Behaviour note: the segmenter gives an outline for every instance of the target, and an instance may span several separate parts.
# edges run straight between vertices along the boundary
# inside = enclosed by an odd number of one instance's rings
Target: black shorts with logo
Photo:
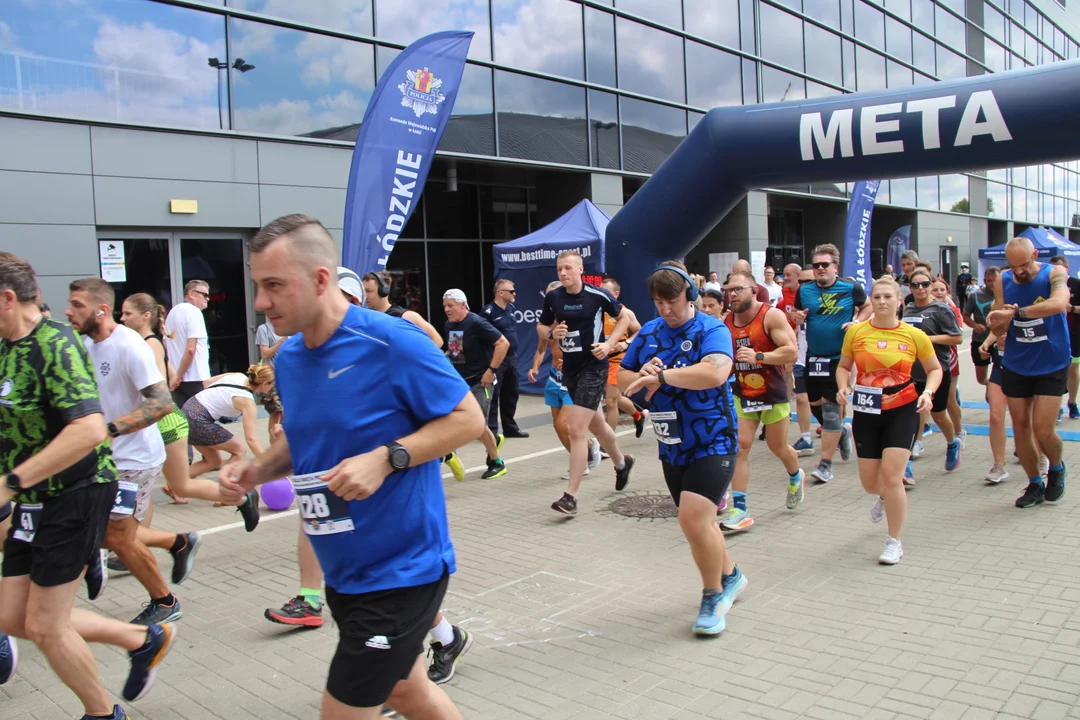
[[[1002,390],[1006,397],[1020,399],[1031,398],[1035,396],[1061,396],[1067,394],[1068,364],[1059,370],[1043,375],[1030,376],[1017,373],[1003,366],[1001,374],[1001,384]]]
[[[910,402],[901,406],[885,410],[878,414],[854,412],[852,422],[852,435],[855,445],[857,457],[864,459],[881,459],[885,448],[897,448],[910,450],[920,428],[917,402]]]
[[[806,392],[810,403],[814,403],[821,400],[835,404],[837,395],[839,389],[836,382],[836,373],[839,363],[839,359],[834,359],[829,362],[829,376],[813,375],[813,364],[808,357],[804,372]]]
[[[390,696],[396,684],[409,676],[418,656],[424,652],[424,641],[440,608],[450,577],[445,572],[440,580],[424,585],[358,594],[341,594],[327,586],[326,591],[327,603],[339,628],[339,642],[328,673],[327,691],[334,699],[350,707],[375,707],[383,705]]]
[[[609,371],[607,363],[595,367],[589,366],[577,372],[572,375],[564,371],[564,382],[570,395],[574,405],[594,410],[598,408],[605,398],[606,394],[606,388]]]
[[[944,412],[947,410],[950,392],[952,385],[951,376],[946,373],[941,380],[941,383],[933,395],[931,412],[936,413]],[[913,381],[916,389],[920,395],[926,390],[926,384],[925,379]]]
[[[691,492],[705,497],[718,504],[728,489],[736,464],[736,454],[706,456],[695,460],[684,466],[673,465],[662,462],[663,474],[671,496],[676,505],[679,505],[682,492]]]
[[[41,504],[40,511],[33,512],[34,506],[15,505],[10,529],[4,543],[2,577],[30,576],[31,582],[40,587],[59,586],[77,580],[103,544],[110,514],[116,499],[118,483],[114,481],[106,484],[95,484],[68,491]],[[16,535],[24,536],[28,532],[34,533],[31,541],[16,539]]]

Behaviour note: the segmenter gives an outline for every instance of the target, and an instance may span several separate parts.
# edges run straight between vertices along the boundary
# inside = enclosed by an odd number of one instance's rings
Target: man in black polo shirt
[[[482,309],[481,317],[500,331],[509,344],[509,348],[497,374],[492,394],[490,410],[488,416],[488,426],[493,435],[498,435],[500,414],[502,419],[503,435],[508,438],[528,438],[529,434],[518,427],[515,417],[519,395],[519,375],[517,367],[517,355],[518,341],[516,330],[515,308],[513,302],[517,296],[513,280],[501,279],[495,282],[494,300]]]

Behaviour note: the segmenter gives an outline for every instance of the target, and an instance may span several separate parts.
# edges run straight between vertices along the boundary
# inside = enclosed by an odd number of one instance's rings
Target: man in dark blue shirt
[[[517,367],[517,354],[518,342],[515,317],[516,309],[513,303],[516,297],[516,291],[513,280],[501,279],[495,282],[494,300],[482,309],[481,316],[502,333],[509,343],[509,348],[504,360],[500,366],[493,392],[487,422],[493,435],[499,435],[499,415],[502,419],[503,435],[507,438],[527,438],[530,434],[521,430],[517,424],[515,417],[519,395],[519,373]]]

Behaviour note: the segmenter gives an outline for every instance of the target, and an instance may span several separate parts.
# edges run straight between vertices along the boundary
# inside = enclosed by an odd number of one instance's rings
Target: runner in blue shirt
[[[252,277],[258,288],[255,307],[264,312],[278,334],[292,336],[277,353],[276,378],[285,413],[284,432],[258,461],[230,463],[219,474],[224,489],[236,497],[259,484],[291,474],[305,527],[326,577],[327,602],[340,631],[323,700],[322,718],[375,718],[384,703],[405,715],[456,719],[462,716],[447,695],[427,678],[421,647],[437,613],[455,563],[437,459],[483,432],[486,420],[461,377],[422,331],[387,315],[351,306],[337,289],[336,250],[331,234],[312,216],[292,215],[277,219],[258,232],[249,243]]]
[[[650,419],[659,444],[659,454],[666,483],[679,512],[680,527],[688,540],[704,586],[700,611],[692,630],[699,635],[717,635],[726,628],[726,614],[748,583],[728,553],[722,532],[716,522],[717,503],[725,494],[735,469],[738,444],[736,417],[731,385],[733,354],[731,334],[724,324],[713,317],[697,312],[692,304],[699,292],[682,264],[670,261],[661,264],[648,278],[648,288],[660,317],[645,323],[625,353],[618,376],[619,388],[628,396],[644,389],[651,404]]]
[[[806,389],[812,411],[822,426],[822,453],[818,468],[811,472],[811,476],[820,482],[827,483],[833,479],[832,458],[839,445],[843,461],[849,460],[852,445],[850,429],[843,423],[843,409],[835,402],[837,393],[836,372],[847,326],[868,318],[872,311],[862,286],[837,278],[840,254],[835,245],[825,244],[815,247],[812,256],[812,265],[816,282],[800,285],[795,297],[795,311],[791,314],[796,325],[806,322],[807,353],[806,362]]]
[[[1070,296],[1065,268],[1036,261],[1038,254],[1030,241],[1024,238],[1014,238],[1006,244],[1006,257],[1009,267],[994,286],[995,297],[993,309],[987,318],[993,334],[1006,337],[1002,368],[1002,390],[1007,398],[1017,451],[1023,467],[1029,478],[1029,485],[1015,503],[1017,507],[1026,508],[1045,501],[1056,502],[1065,492],[1066,467],[1062,459],[1062,441],[1055,428],[1062,398],[1067,392],[1067,375],[1070,362],[1070,338],[1065,315],[1069,307]],[[1040,451],[1047,456],[1050,464],[1044,484],[1038,465]]]

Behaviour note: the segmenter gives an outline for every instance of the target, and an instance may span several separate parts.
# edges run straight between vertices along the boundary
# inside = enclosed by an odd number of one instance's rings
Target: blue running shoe
[[[812,442],[809,442],[800,437],[800,439],[794,443],[793,448],[797,453],[799,457],[803,457],[812,455],[814,451],[814,447]]]
[[[129,720],[129,717],[120,705],[114,705],[113,712],[108,718],[108,720]],[[97,719],[85,714],[81,720],[97,720]]]
[[[1069,419],[1072,420],[1080,419],[1080,407],[1078,407],[1076,403],[1072,403],[1068,403]]]
[[[904,487],[913,487],[916,483],[915,477],[913,473],[913,462],[909,458],[902,480]]]
[[[700,611],[692,631],[698,635],[713,636],[718,635],[726,629],[726,621],[722,607],[722,593],[715,590],[704,590],[703,592]]]
[[[171,624],[154,624],[147,627],[147,641],[142,648],[129,652],[131,669],[122,693],[124,699],[131,702],[141,699],[151,688],[155,679],[158,666],[171,647],[176,635],[175,627]]]
[[[732,574],[724,578],[723,582],[722,599],[723,613],[725,616],[732,606],[748,585],[748,580],[736,564]]]
[[[0,631],[0,685],[6,684],[14,674],[18,663],[18,651],[15,638],[9,636]]]
[[[1060,424],[1065,414],[1066,410],[1063,406],[1063,408],[1059,408],[1059,411],[1057,415],[1056,422]]]
[[[955,438],[952,442],[948,443],[946,449],[946,453],[945,470],[949,472],[953,471],[959,467],[961,462],[961,443],[959,438]]]
[[[929,437],[934,433],[930,425],[931,424],[924,424],[922,432],[922,437],[925,438]]]

